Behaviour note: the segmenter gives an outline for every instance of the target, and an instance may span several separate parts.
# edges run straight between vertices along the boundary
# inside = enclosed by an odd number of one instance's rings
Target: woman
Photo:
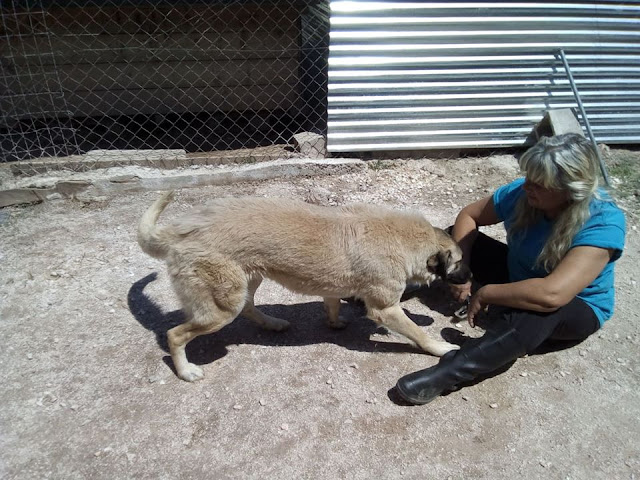
[[[525,177],[501,187],[492,195],[466,206],[457,217],[451,234],[460,244],[477,282],[483,285],[471,296],[471,282],[460,286],[451,286],[452,292],[460,302],[469,298],[468,321],[472,328],[480,311],[491,305],[492,320],[484,336],[466,341],[459,350],[446,353],[437,365],[402,377],[397,383],[397,390],[404,399],[413,404],[424,404],[464,383],[494,372],[527,353],[531,353],[546,340],[569,340],[579,342],[598,330],[613,313],[614,299],[614,263],[621,255],[624,246],[625,220],[622,212],[598,185],[598,167],[596,151],[590,142],[577,134],[566,134],[543,139],[523,154],[518,163]],[[507,245],[479,233],[478,227],[503,222],[507,233]]]

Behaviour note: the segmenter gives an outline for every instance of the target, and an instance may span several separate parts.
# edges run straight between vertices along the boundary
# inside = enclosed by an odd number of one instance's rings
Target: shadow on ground
[[[190,342],[186,348],[189,361],[199,365],[211,363],[227,355],[227,345],[248,344],[267,346],[296,346],[327,343],[338,345],[351,350],[366,352],[415,352],[420,350],[399,336],[397,342],[392,338],[379,343],[369,338],[374,334],[387,333],[385,329],[366,318],[363,306],[358,302],[347,302],[342,304],[341,313],[350,322],[344,330],[333,330],[325,324],[325,312],[323,303],[316,301],[291,305],[274,304],[258,306],[265,314],[291,321],[291,327],[285,332],[274,332],[262,329],[245,318],[241,317],[217,332],[199,337]],[[145,287],[156,279],[157,274],[153,273],[135,282],[128,291],[128,307],[135,319],[146,329],[154,333],[159,346],[168,354],[167,331],[186,320],[182,309],[166,313],[144,293]],[[427,326],[433,323],[433,318],[422,315],[413,314],[405,310],[406,314],[418,325]],[[447,340],[456,342],[449,333]],[[165,361],[172,366],[168,356]],[[455,329],[446,329],[459,333]]]

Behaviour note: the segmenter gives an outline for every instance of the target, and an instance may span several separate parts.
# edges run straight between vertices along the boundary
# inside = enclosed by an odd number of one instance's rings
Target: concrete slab
[[[553,109],[547,111],[543,118],[534,128],[535,141],[545,136],[551,136],[569,133],[575,133],[584,136],[584,133],[578,120],[572,109]]]
[[[336,175],[353,172],[366,167],[366,162],[358,159],[283,159],[252,164],[214,167],[195,167],[167,170],[135,167],[113,168],[88,172],[65,172],[64,176],[56,176],[20,178],[13,182],[3,182],[0,192],[0,207],[43,201],[59,198],[73,198],[85,201],[102,198],[124,192],[168,190],[213,185],[224,185],[243,182],[260,181],[270,179],[322,175]]]

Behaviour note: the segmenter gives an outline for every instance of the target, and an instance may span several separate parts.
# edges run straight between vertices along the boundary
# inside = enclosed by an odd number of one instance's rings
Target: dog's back
[[[172,221],[165,227],[157,227],[157,236],[170,240],[170,249],[183,259],[187,256],[219,256],[231,260],[248,272],[257,272],[297,291],[323,290],[329,285],[352,287],[368,282],[376,283],[389,276],[389,267],[403,271],[410,267],[406,262],[406,255],[415,258],[415,253],[434,243],[434,230],[424,216],[416,212],[402,212],[379,206],[358,204],[341,207],[323,207],[292,199],[274,198],[240,197],[216,199],[181,218]],[[402,245],[396,243],[401,237]],[[407,238],[414,240],[407,244]]]

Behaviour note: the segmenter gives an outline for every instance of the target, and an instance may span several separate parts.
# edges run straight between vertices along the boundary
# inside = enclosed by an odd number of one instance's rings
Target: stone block
[[[585,137],[582,128],[576,116],[572,110],[568,109],[558,109],[548,110],[541,121],[534,127],[533,134],[533,144],[541,138],[545,136],[551,136],[569,133],[575,133]]]
[[[326,141],[324,136],[310,132],[301,132],[293,136],[292,142],[296,151],[310,158],[322,158],[326,157]]]

